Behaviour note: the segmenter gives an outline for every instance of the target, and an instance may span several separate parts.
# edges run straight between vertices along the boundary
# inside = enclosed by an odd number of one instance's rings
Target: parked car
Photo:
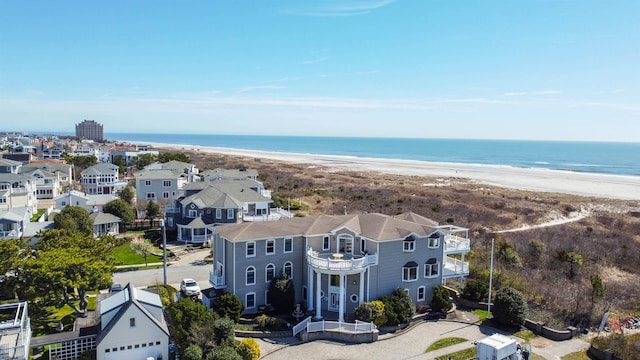
[[[122,289],[123,289],[121,284],[114,284],[109,288],[109,292],[112,293],[122,291]]]
[[[186,278],[188,279],[182,279],[180,286],[180,290],[184,296],[196,296],[200,295],[201,290],[198,284],[195,280]]]

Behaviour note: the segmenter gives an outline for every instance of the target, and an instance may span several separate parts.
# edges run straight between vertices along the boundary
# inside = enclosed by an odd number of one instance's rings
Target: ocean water
[[[413,160],[454,163],[499,165],[526,168],[543,168],[609,174],[640,176],[640,143],[593,142],[536,141],[496,140],[440,139],[384,138],[322,137],[282,136],[210,135],[194,134],[108,133],[104,135],[110,140],[132,141],[194,146],[204,146],[308,154],[338,155],[374,158]]]

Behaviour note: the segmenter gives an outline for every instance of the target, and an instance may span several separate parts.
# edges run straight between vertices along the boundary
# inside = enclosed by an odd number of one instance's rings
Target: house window
[[[431,248],[437,248],[439,247],[440,237],[438,234],[434,233],[435,234],[430,235],[428,243],[428,247]]]
[[[130,327],[135,327],[136,323],[135,325],[135,318],[131,318],[129,319],[130,321]]]
[[[163,186],[166,187],[170,187],[172,186],[172,182],[169,180],[164,180],[163,182]]]
[[[271,294],[270,294],[269,290],[266,290],[265,293],[265,304],[270,305],[272,302]]]
[[[425,263],[424,276],[426,278],[433,278],[438,276],[439,274],[439,264],[437,260],[438,259],[432,258]]]
[[[146,180],[145,182],[145,186],[151,186],[151,180]]]
[[[338,243],[339,241],[339,251],[341,252],[348,253],[352,253],[353,247],[353,239],[351,236],[347,235],[342,235],[344,236],[339,236]]]
[[[268,264],[265,268],[265,280],[268,284],[269,283],[273,280],[274,276],[275,278],[276,268],[274,264]]]
[[[284,253],[289,253],[293,252],[293,239],[291,238],[285,238],[284,241]]]
[[[330,237],[328,236],[324,236],[323,239],[323,250],[329,250],[330,246]]]
[[[403,242],[403,251],[406,252],[413,252],[415,249],[415,239],[412,237],[407,237]]]
[[[234,209],[227,209],[227,219],[234,219]]]
[[[198,213],[197,210],[188,210],[188,216],[189,218],[193,218],[197,217]]]
[[[359,299],[357,294],[352,294],[350,297],[351,302],[353,303],[357,303]]]
[[[403,281],[405,282],[409,282],[416,281],[417,279],[418,263],[412,261],[407,263],[403,266]]]
[[[307,291],[307,286],[305,285],[303,285],[303,300],[307,300],[307,295],[308,297],[307,293],[308,289]]]
[[[251,241],[246,243],[246,257],[253,257],[256,255],[255,250],[255,242]]]
[[[163,197],[164,199],[168,199],[170,197],[170,193],[168,192],[163,192]]]
[[[275,240],[271,239],[267,240],[266,241],[266,253],[267,255],[271,255],[275,254]]]
[[[292,262],[288,261],[284,264],[283,269],[283,273],[287,275],[289,279],[292,279],[293,277],[293,266]]]
[[[155,199],[155,193],[148,193],[146,194],[146,198],[147,200],[151,200]]]
[[[4,197],[0,197],[0,203],[6,203],[6,198]],[[65,205],[63,201],[62,206],[66,206]]]
[[[216,209],[215,216],[216,219],[221,219],[222,217],[222,210],[220,209]]]
[[[255,293],[251,292],[252,293],[247,293],[245,299],[246,308],[256,308]]]
[[[360,249],[361,253],[366,253],[366,239],[362,238],[360,238]]]
[[[426,294],[424,286],[420,286],[418,289],[417,294],[417,300],[418,302],[423,301],[425,301]]]
[[[254,285],[255,283],[255,269],[253,266],[249,266],[246,270],[246,285]]]

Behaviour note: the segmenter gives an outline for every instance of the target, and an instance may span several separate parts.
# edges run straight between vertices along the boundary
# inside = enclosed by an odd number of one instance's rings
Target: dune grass
[[[438,340],[430,345],[426,350],[425,352],[428,352],[437,350],[454,345],[468,341],[467,340],[467,339],[455,337],[448,337],[450,338],[445,338]]]

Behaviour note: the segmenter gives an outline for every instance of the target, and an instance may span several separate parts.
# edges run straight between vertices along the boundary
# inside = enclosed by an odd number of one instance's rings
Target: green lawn
[[[588,360],[590,359],[587,355],[585,351],[579,351],[581,352],[577,352],[566,355],[561,358],[563,360]]]
[[[467,339],[455,337],[451,337],[449,338],[444,338],[437,341],[432,344],[427,348],[425,352],[435,351],[436,350],[450,346],[465,342],[467,341]]]
[[[465,349],[460,351],[445,355],[436,358],[436,360],[446,360],[450,359],[455,360],[466,360],[474,358],[476,355],[476,351],[475,346],[471,348]]]
[[[126,265],[145,264],[144,258],[134,253],[131,249],[129,243],[128,243],[112,249],[112,255],[115,257],[117,265]],[[162,262],[162,257],[155,255],[148,255],[147,263]],[[161,249],[156,250],[160,253]]]
[[[478,309],[474,309],[476,310],[473,310],[473,313],[479,316],[479,322],[482,322],[487,319],[488,314],[487,310]]]
[[[536,337],[536,335],[530,330],[524,330],[514,333],[513,335],[522,339],[526,340],[526,342],[528,342],[532,339]]]

